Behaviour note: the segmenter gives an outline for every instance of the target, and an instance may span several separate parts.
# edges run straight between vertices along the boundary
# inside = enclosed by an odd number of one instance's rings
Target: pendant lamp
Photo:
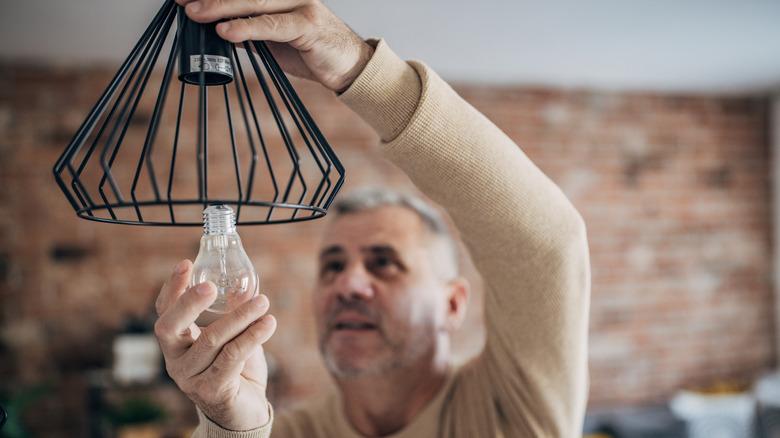
[[[232,44],[218,37],[214,24],[200,24],[189,19],[175,0],[166,0],[54,166],[54,178],[79,217],[100,222],[139,225],[180,226],[203,226],[202,211],[210,205],[232,205],[238,225],[256,225],[310,220],[324,216],[344,181],[344,168],[263,41]]]

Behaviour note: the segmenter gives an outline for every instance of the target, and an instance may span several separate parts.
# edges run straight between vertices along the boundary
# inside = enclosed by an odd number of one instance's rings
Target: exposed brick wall
[[[591,404],[637,402],[662,399],[679,387],[705,385],[721,379],[748,379],[774,362],[772,297],[770,287],[770,261],[769,152],[766,121],[767,102],[759,99],[723,99],[652,95],[514,90],[495,91],[484,89],[466,89],[462,94],[510,134],[553,179],[559,183],[585,217],[589,231],[593,271],[590,356]]]
[[[675,96],[459,85],[458,91],[521,145],[527,154],[565,191],[585,217],[589,231],[593,271],[590,356],[592,405],[660,401],[679,388],[724,379],[750,379],[774,364],[773,309],[770,280],[769,150],[767,136],[767,107],[765,99]],[[127,315],[147,313],[164,279],[177,259],[197,255],[198,229],[142,228],[99,224],[77,219],[52,180],[51,167],[110,77],[102,70],[81,71],[0,65],[0,325],[2,332],[0,372],[25,382],[110,362],[110,338]],[[281,326],[268,348],[282,372],[277,386],[279,402],[293,402],[329,385],[316,349],[308,295],[315,267],[313,254],[324,223],[318,222],[240,230],[247,249],[262,277],[263,288],[270,296]],[[331,95],[309,84],[296,83],[317,121],[348,169],[347,190],[367,183],[411,187],[399,170],[377,158],[374,133]],[[462,356],[478,350],[481,339],[478,298],[457,345]]]

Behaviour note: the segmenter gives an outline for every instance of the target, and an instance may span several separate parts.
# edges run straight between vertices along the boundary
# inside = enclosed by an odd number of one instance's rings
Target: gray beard
[[[341,361],[330,352],[326,345],[328,339],[321,339],[319,347],[326,367],[333,377],[339,379],[352,379],[382,375],[392,371],[410,366],[433,348],[433,340],[431,336],[417,336],[412,342],[393,342],[382,332],[382,338],[391,354],[373,360],[368,366],[358,367]]]

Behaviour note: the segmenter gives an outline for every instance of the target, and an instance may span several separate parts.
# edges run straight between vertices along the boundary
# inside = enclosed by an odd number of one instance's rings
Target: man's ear
[[[470,291],[470,284],[465,278],[461,277],[456,278],[448,283],[447,296],[447,307],[446,326],[448,331],[453,332],[461,326],[465,317],[469,299]]]

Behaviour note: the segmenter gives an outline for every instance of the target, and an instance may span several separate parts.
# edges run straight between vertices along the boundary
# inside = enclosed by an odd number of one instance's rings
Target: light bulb
[[[243,247],[235,225],[236,220],[232,209],[225,205],[213,205],[206,208],[203,213],[204,225],[204,231],[201,239],[199,252],[193,265],[193,273],[191,279],[191,286],[208,281],[214,282],[217,289],[217,297],[213,304],[209,307],[208,311],[218,314],[229,313],[258,294],[259,286],[259,279],[252,264]]]

